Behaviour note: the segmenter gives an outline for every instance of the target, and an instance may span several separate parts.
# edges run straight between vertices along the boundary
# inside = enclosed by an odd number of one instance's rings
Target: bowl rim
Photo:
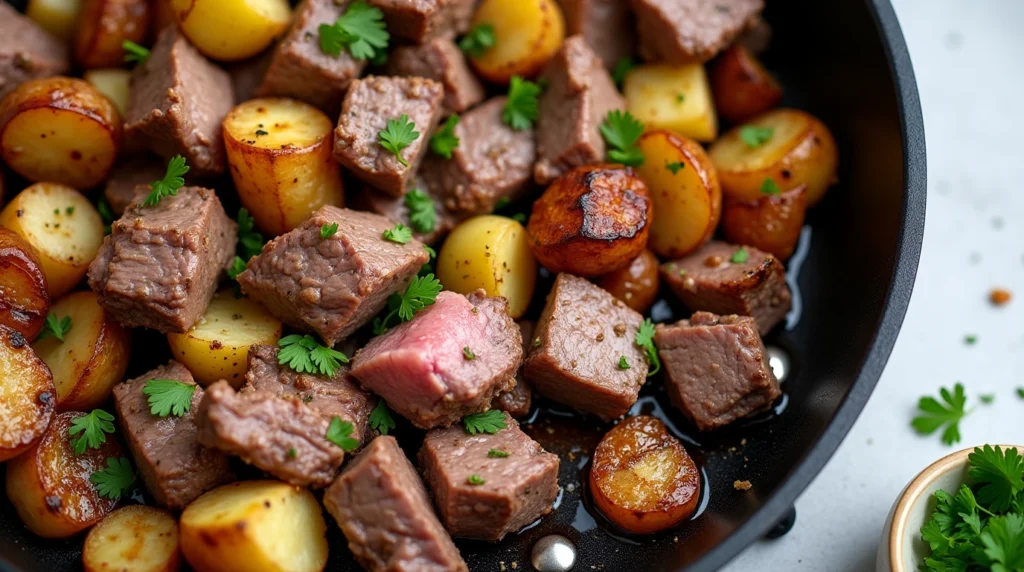
[[[907,310],[917,272],[923,238],[927,192],[925,131],[919,95],[910,55],[897,18],[889,0],[867,0],[866,4],[874,20],[888,60],[891,77],[896,88],[904,164],[903,168],[904,186],[901,227],[893,275],[889,285],[882,315],[868,353],[854,382],[819,440],[793,469],[780,486],[747,521],[686,569],[690,572],[712,572],[720,569],[747,547],[764,536],[791,507],[836,451],[864,407],[878,381],[894,345]]]

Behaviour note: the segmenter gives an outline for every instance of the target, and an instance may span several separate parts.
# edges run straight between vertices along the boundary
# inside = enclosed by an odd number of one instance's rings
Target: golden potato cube
[[[703,142],[713,141],[717,135],[717,117],[707,76],[702,64],[676,66],[665,64],[650,64],[634,68],[626,77],[623,89],[628,111],[649,129],[659,128],[667,129]]]

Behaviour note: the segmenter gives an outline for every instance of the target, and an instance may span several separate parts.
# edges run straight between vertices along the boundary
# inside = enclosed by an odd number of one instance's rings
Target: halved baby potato
[[[112,102],[122,116],[127,108],[131,90],[130,86],[131,72],[125,69],[118,68],[91,69],[83,74],[83,78],[91,84]]]
[[[19,332],[4,325],[0,325],[0,413],[0,463],[19,456],[33,446],[42,436],[53,419],[56,405],[56,393],[50,371],[32,350],[25,336]]]
[[[0,227],[0,323],[16,330],[30,340],[34,339],[43,326],[50,304],[46,280],[39,258],[31,245],[20,236],[9,229]]]
[[[742,125],[730,130],[710,147],[708,153],[717,168],[723,192],[729,198],[754,201],[760,197],[768,179],[783,191],[806,185],[806,200],[809,207],[821,200],[827,190],[836,180],[838,153],[836,143],[830,131],[820,120],[803,111],[783,108],[769,112],[750,121],[748,126],[770,131],[770,137],[762,144],[751,146],[741,135]]]
[[[765,195],[754,201],[727,200],[725,204],[722,219],[723,232],[728,241],[735,244],[752,246],[760,250],[767,252],[784,261],[790,257],[795,249],[800,236],[806,213],[806,188],[802,186],[776,195]]]
[[[211,58],[224,61],[234,61],[244,59],[257,54],[269,46],[271,42],[287,28],[291,18],[291,10],[287,0],[169,0],[171,8],[176,15],[179,27],[187,38],[202,52]]]
[[[180,566],[179,534],[177,521],[169,512],[149,506],[131,505],[115,510],[100,521],[86,536],[82,554],[84,572],[176,572]]]
[[[204,494],[185,509],[180,519],[180,537],[181,547],[187,561],[198,572],[318,572],[325,567],[328,554],[325,523],[320,506],[309,490],[277,481],[259,480],[230,483]]]
[[[695,250],[708,241],[715,232],[721,213],[722,193],[715,167],[701,145],[690,139],[665,130],[653,130],[645,133],[637,144],[645,156],[645,162],[636,170],[647,185],[655,213],[647,246],[662,258],[678,258]]]
[[[781,86],[746,47],[737,42],[720,55],[711,71],[711,84],[717,112],[730,123],[741,123],[768,111],[778,105],[783,95]]]
[[[90,291],[78,291],[70,294],[56,301],[50,308],[50,313],[58,320],[70,318],[71,328],[65,332],[63,341],[50,337],[38,339],[32,347],[51,370],[57,393],[58,409],[88,411],[99,406],[109,398],[114,385],[122,381],[126,371],[130,354],[131,337],[130,332],[120,325],[99,306],[96,294]]]
[[[324,205],[343,206],[344,196],[339,164],[333,157],[333,123],[322,111],[308,104],[290,98],[260,98],[245,102],[234,108],[223,120],[223,132],[231,174],[243,205],[249,210],[261,230],[273,235],[280,235],[296,227],[314,211]]]
[[[73,420],[85,414],[77,412],[66,412],[57,415],[35,447],[8,462],[6,488],[9,499],[27,528],[36,535],[46,538],[64,538],[72,536],[92,526],[115,508],[118,501],[99,494],[97,488],[90,480],[93,474],[106,468],[108,459],[124,458],[124,452],[117,440],[110,436],[97,448],[88,448],[81,454],[76,454],[70,441],[69,433]]]
[[[128,41],[141,44],[145,42],[151,19],[149,0],[84,0],[77,21],[72,53],[76,62],[82,67],[88,69],[92,68],[115,67],[122,64],[124,55],[123,42]]]
[[[490,296],[503,296],[509,301],[509,314],[517,319],[525,313],[532,299],[537,273],[537,264],[531,251],[526,230],[516,221],[506,217],[494,215],[485,215],[472,218],[458,225],[448,236],[438,254],[437,267],[437,276],[446,289],[466,295],[481,287]]]
[[[495,44],[478,56],[472,56],[469,61],[479,74],[490,81],[507,85],[513,76],[531,77],[537,74],[560,47],[565,37],[565,22],[561,10],[554,0],[483,0],[477,7],[472,20],[472,25],[490,25],[494,28]]]
[[[76,22],[83,0],[29,0],[25,14],[52,35],[66,41],[70,40],[73,36]]]
[[[103,221],[93,205],[83,194],[65,185],[49,183],[36,183],[15,196],[0,213],[0,226],[8,228],[23,238],[35,251],[45,275],[49,294],[51,299],[61,296],[74,288],[84,277],[90,264],[97,254],[105,234]]]
[[[717,117],[707,76],[703,64],[686,65],[650,64],[639,66],[630,71],[623,84],[623,93],[626,99],[628,111],[649,129],[666,129],[703,142],[713,141],[717,135]]]
[[[97,186],[108,176],[122,142],[122,119],[113,103],[88,82],[73,78],[55,76],[24,82],[0,100],[0,156],[9,167],[31,181],[45,181],[64,184],[82,190]]]
[[[246,298],[237,297],[232,290],[226,289],[215,294],[202,318],[185,334],[170,333],[167,337],[174,358],[187,367],[199,384],[205,386],[223,379],[237,389],[244,383],[249,348],[256,344],[275,344],[282,334],[282,323],[270,314],[259,304]]]
[[[651,416],[641,415],[625,419],[606,434],[595,450],[589,481],[595,505],[613,523],[627,532],[639,534],[651,534],[674,526],[692,515],[696,510],[700,494],[700,475],[696,466],[678,439],[671,435],[661,421]]]

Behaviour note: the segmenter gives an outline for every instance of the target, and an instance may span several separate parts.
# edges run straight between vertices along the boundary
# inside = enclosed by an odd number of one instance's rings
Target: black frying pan
[[[780,326],[765,341],[790,353],[792,372],[783,385],[785,396],[772,413],[711,434],[698,433],[666,401],[658,383],[649,384],[635,410],[660,415],[686,444],[707,477],[700,512],[693,520],[665,533],[644,539],[617,534],[590,510],[586,500],[587,458],[607,426],[542,401],[528,429],[546,448],[562,455],[561,496],[557,511],[538,524],[499,543],[457,542],[471,570],[499,570],[501,562],[529,571],[529,551],[537,539],[553,532],[567,536],[579,546],[576,570],[716,570],[757,539],[786,532],[794,520],[793,503],[835,451],[869,397],[889,356],[908,304],[919,258],[925,213],[926,171],[923,121],[910,59],[893,10],[886,0],[771,0],[765,14],[775,31],[771,49],[764,58],[786,89],[786,104],[808,110],[821,118],[835,132],[840,148],[840,183],[811,214],[802,241],[803,264],[790,263],[790,275],[800,302],[787,327]],[[79,570],[81,537],[59,542],[35,537],[23,527],[4,495],[0,503],[0,570]],[[331,546],[330,570],[356,570],[340,534],[329,518]],[[660,322],[685,316],[676,305],[660,302],[653,317]],[[153,344],[137,343],[135,358],[151,363],[167,357],[138,355]],[[733,480],[750,480],[754,487],[745,493],[734,490]],[[419,445],[419,436],[406,427],[409,452]],[[548,292],[542,279],[538,295]]]

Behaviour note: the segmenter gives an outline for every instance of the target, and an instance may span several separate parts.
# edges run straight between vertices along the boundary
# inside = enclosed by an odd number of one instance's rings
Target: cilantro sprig
[[[397,316],[399,323],[411,320],[417,312],[434,303],[442,288],[440,281],[435,278],[434,274],[429,273],[424,276],[415,276],[404,292],[400,294],[393,294],[388,300],[389,313],[382,319],[377,317],[373,322],[373,331],[375,335],[381,335],[396,324],[391,321]]]
[[[381,237],[386,240],[400,244],[406,244],[413,238],[412,229],[400,223],[396,223],[394,227],[384,230]]]
[[[490,410],[483,413],[477,413],[465,416],[462,420],[465,430],[468,434],[473,435],[484,433],[490,434],[494,434],[507,427],[505,420],[505,414],[499,410]]]
[[[379,144],[386,150],[395,155],[399,162],[404,166],[409,165],[406,159],[402,156],[401,151],[407,147],[420,136],[419,132],[415,131],[415,123],[411,122],[406,114],[402,114],[397,120],[393,119],[388,119],[385,129],[378,132]]]
[[[600,131],[608,145],[607,156],[608,160],[630,166],[638,166],[643,164],[645,158],[643,152],[636,145],[644,130],[644,125],[632,116],[628,111],[611,110],[600,127]]]
[[[350,452],[359,447],[359,441],[351,437],[354,428],[352,423],[343,420],[337,416],[333,416],[330,422],[325,438],[345,451]]]
[[[156,206],[164,197],[177,195],[180,188],[184,186],[184,181],[183,177],[189,170],[184,157],[177,155],[170,160],[167,166],[165,176],[161,179],[151,183],[151,191],[147,196],[143,202],[143,206],[148,207]]]
[[[635,336],[635,344],[645,351],[650,368],[647,377],[651,377],[661,369],[661,364],[657,349],[653,340],[655,333],[655,327],[652,321],[648,317],[640,326]]]
[[[436,220],[435,202],[423,191],[419,189],[412,189],[405,194],[403,201],[408,211],[409,222],[413,229],[421,233],[429,233],[435,230]]]
[[[952,392],[943,386],[940,390],[941,403],[932,396],[922,396],[919,401],[918,408],[921,414],[912,419],[912,426],[919,434],[929,435],[944,427],[941,439],[947,445],[952,445],[960,441],[959,423],[970,411],[965,408],[967,398],[962,383],[956,383]]]
[[[63,343],[64,337],[71,329],[73,325],[71,316],[65,316],[59,319],[55,314],[51,313],[46,316],[43,328],[37,338],[39,340],[50,338],[54,338]]]
[[[460,50],[471,57],[477,58],[481,56],[489,49],[495,45],[496,38],[493,24],[483,23],[472,26],[463,38],[458,43]]]
[[[264,239],[261,233],[255,230],[255,223],[254,219],[245,208],[240,208],[237,219],[238,227],[238,251],[244,262],[261,253],[264,243]]]
[[[370,413],[368,421],[370,427],[382,435],[388,435],[390,430],[395,428],[396,424],[384,400],[380,400],[374,410]]]
[[[453,114],[448,117],[443,125],[436,130],[429,141],[430,149],[436,154],[447,159],[451,159],[454,151],[460,145],[460,139],[455,135],[454,131],[460,120],[460,118],[457,114]]]
[[[512,76],[506,104],[502,112],[502,121],[514,130],[521,131],[532,128],[539,115],[539,96],[542,90],[538,84],[525,80],[518,76]]]
[[[282,338],[277,342],[280,349],[278,355],[278,361],[279,365],[285,365],[299,373],[319,374],[329,377],[333,377],[341,367],[341,363],[348,363],[349,359],[345,354],[323,345],[310,335],[303,335],[293,334]]]
[[[390,36],[387,30],[381,9],[369,6],[364,0],[355,0],[333,24],[321,24],[318,29],[321,50],[328,55],[340,55],[342,49],[347,49],[354,59],[360,60],[375,59],[386,52]]]
[[[150,56],[150,50],[147,48],[129,40],[125,40],[122,44],[122,48],[124,51],[123,61],[127,63],[136,63],[141,64],[148,60]]]
[[[106,459],[106,467],[91,474],[90,479],[100,496],[119,501],[123,495],[136,480],[136,475],[130,462],[126,457],[115,458],[111,457]]]
[[[113,424],[114,418],[111,414],[101,409],[95,409],[89,413],[73,419],[68,430],[71,445],[76,454],[81,455],[89,448],[98,448],[106,442],[106,435],[114,433],[115,429]],[[73,436],[79,434],[78,438]]]
[[[147,396],[147,402],[153,415],[160,417],[165,417],[169,415],[180,417],[191,411],[191,402],[197,386],[170,379],[153,379],[146,382],[142,390],[143,394]]]

